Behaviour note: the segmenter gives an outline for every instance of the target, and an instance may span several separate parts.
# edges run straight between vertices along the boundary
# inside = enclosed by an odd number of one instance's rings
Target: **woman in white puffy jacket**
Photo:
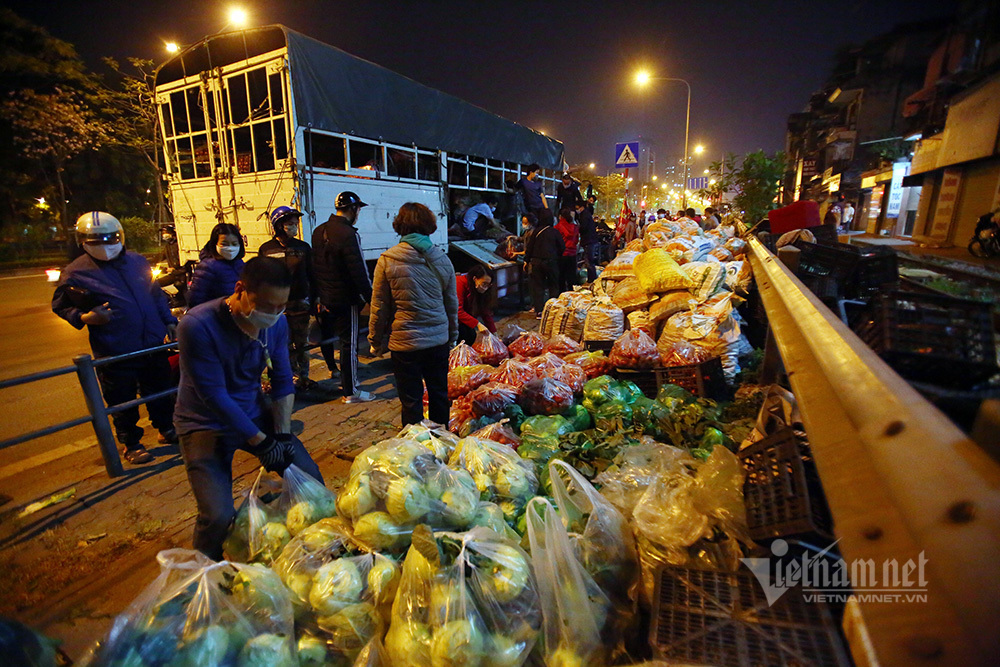
[[[401,406],[403,426],[423,420],[423,389],[426,384],[429,400],[429,419],[445,426],[450,418],[447,391],[448,355],[458,338],[458,303],[454,268],[444,251],[433,244],[429,237],[437,230],[437,219],[432,211],[420,203],[407,203],[402,206],[393,222],[393,228],[401,237],[401,242],[381,255],[375,267],[369,327],[369,342],[376,356],[390,352]]]

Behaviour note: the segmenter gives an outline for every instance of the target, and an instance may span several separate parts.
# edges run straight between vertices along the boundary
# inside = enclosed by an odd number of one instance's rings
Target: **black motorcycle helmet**
[[[335,208],[339,210],[354,207],[360,208],[368,205],[363,202],[357,194],[351,191],[343,191],[336,196],[335,203]]]

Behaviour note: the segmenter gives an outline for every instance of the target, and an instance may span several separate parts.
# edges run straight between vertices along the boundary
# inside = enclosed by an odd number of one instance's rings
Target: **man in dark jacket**
[[[536,316],[541,316],[547,298],[557,296],[559,287],[559,261],[566,248],[561,234],[553,226],[553,215],[550,209],[545,208],[540,212],[537,227],[527,236],[525,244],[525,262],[529,273],[531,294]]]
[[[587,268],[588,282],[593,282],[596,278],[596,266],[598,262],[599,242],[593,215],[586,203],[579,200],[576,205],[576,218],[579,225],[580,243],[584,251],[584,261]]]
[[[537,180],[540,170],[540,165],[533,163],[525,167],[527,174],[518,181],[517,186],[523,197],[523,201],[527,211],[538,216],[541,211],[548,208],[542,184]]]
[[[284,314],[289,330],[289,347],[290,359],[296,390],[305,392],[313,383],[309,379],[308,333],[312,306],[315,301],[315,281],[313,277],[312,250],[310,245],[296,238],[302,213],[288,206],[279,206],[270,213],[270,220],[274,234],[273,239],[261,245],[258,252],[260,256],[272,257],[285,263],[292,276],[292,281],[289,298]]]
[[[77,236],[85,252],[64,269],[52,300],[52,311],[78,329],[87,324],[92,352],[97,358],[121,355],[157,346],[174,337],[177,321],[169,311],[166,298],[159,285],[153,278],[149,264],[141,255],[125,250],[123,230],[119,221],[108,213],[94,211],[80,216],[77,222]],[[104,399],[110,407],[136,399],[137,393],[144,398],[170,388],[170,368],[165,351],[101,366],[98,371]],[[124,447],[123,457],[131,464],[149,463],[154,458],[140,443],[144,430],[137,426],[139,412],[137,407],[112,415],[117,438]],[[167,398],[149,402],[147,408],[151,423],[160,433],[160,443],[175,442],[176,438],[172,423],[172,400]]]
[[[580,184],[568,173],[563,173],[560,184],[557,188],[557,200],[554,210],[560,211],[564,208],[574,209],[578,202],[582,203],[584,200],[579,187]]]
[[[344,402],[362,402],[374,399],[374,394],[359,390],[357,362],[360,311],[371,300],[372,286],[362,253],[359,235],[355,227],[360,209],[367,206],[354,192],[344,191],[337,195],[335,202],[336,213],[314,231],[312,239],[314,273],[317,285],[321,331],[324,341],[336,335],[340,344],[340,371]],[[333,376],[337,370],[333,345],[327,344],[321,348],[325,360]]]

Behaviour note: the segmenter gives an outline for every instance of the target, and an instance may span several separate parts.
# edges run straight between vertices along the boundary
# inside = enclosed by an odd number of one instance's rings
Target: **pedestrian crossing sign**
[[[638,167],[639,141],[618,143],[617,142],[615,152],[615,168],[620,169]]]

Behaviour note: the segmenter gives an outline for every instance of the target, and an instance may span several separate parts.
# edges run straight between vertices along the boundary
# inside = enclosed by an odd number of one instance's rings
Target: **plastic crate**
[[[609,354],[614,345],[615,341],[584,341],[584,346],[587,351],[603,351]]]
[[[832,521],[809,445],[798,438],[792,429],[783,428],[778,432],[739,451],[738,455],[747,473],[743,488],[749,532],[753,539],[760,541],[791,535],[816,535],[826,538],[832,537]]]
[[[899,285],[898,262],[896,253],[889,249],[874,249],[870,251],[866,250],[860,257],[855,267],[853,276],[850,281],[847,293],[848,298],[868,301],[887,289],[894,289]]]
[[[655,399],[659,389],[659,384],[656,370],[646,370],[624,369],[619,368],[614,370],[612,374],[616,379],[624,381],[630,381],[637,385],[645,396]]]
[[[794,245],[800,249],[799,262],[796,274],[803,283],[819,298],[844,298],[849,291],[861,253],[856,247],[846,244],[824,245],[799,241]]]
[[[752,573],[743,566],[735,573],[677,567],[664,567],[656,576],[649,640],[654,656],[671,664],[708,665],[715,667],[844,667],[851,665],[829,608],[823,603],[805,601],[801,588],[790,589],[772,604],[768,602],[760,585]]]
[[[656,370],[658,388],[664,384],[674,384],[682,387],[698,397],[717,399],[724,399],[728,397],[729,388],[726,382],[722,364],[721,357],[715,357],[704,362],[683,366],[667,367]]]
[[[853,327],[858,336],[902,376],[908,379],[948,387],[970,387],[987,379],[998,371],[996,360],[997,349],[993,331],[992,306],[986,303],[947,296],[898,290],[882,293],[869,304],[869,308]]]

